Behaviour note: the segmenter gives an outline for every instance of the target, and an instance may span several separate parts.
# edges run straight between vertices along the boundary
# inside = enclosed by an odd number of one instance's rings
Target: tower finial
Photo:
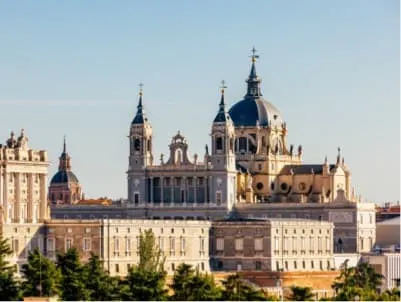
[[[63,144],[63,153],[66,153],[66,135],[64,135]]]
[[[253,63],[255,63],[257,58],[259,58],[259,55],[256,55],[257,50],[256,50],[254,46],[251,51],[252,51],[252,56],[251,54],[252,62]]]
[[[221,90],[221,94],[224,95],[224,89],[228,87],[225,85],[225,81],[223,79],[221,82],[221,88],[220,86]]]
[[[140,90],[139,91],[139,95],[142,96],[143,94],[143,85],[144,87],[143,83],[140,83],[139,86]]]

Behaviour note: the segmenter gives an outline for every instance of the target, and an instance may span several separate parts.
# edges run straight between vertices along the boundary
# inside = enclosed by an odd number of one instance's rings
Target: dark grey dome
[[[71,171],[60,170],[55,174],[51,180],[51,184],[72,183],[79,183],[78,179],[75,174]]]
[[[254,98],[250,97],[240,101],[233,105],[229,111],[229,113],[236,127],[243,126],[248,126],[252,127],[257,125],[258,120],[260,126],[268,126],[271,121],[272,126],[278,126],[282,124],[282,120],[280,112],[270,103],[260,97],[258,98]]]

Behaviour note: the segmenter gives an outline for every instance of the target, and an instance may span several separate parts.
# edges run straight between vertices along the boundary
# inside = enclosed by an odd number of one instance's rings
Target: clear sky
[[[368,200],[378,202],[398,200],[400,191],[400,46],[399,1],[346,0],[262,1],[173,1],[0,1],[0,140],[4,143],[12,129],[19,133],[24,127],[32,148],[48,150],[51,163],[49,177],[55,173],[65,134],[73,169],[82,184],[87,197],[109,196],[115,198],[126,197],[126,172],[128,165],[128,135],[130,123],[136,110],[139,83],[144,82],[144,104],[154,131],[154,158],[158,160],[161,153],[167,154],[171,137],[179,130],[186,136],[190,145],[190,154],[198,153],[203,158],[205,144],[210,142],[211,123],[218,109],[220,80],[227,82],[226,99],[230,106],[245,95],[245,81],[250,68],[250,49],[254,46],[259,50],[258,73],[263,79],[263,95],[280,110],[289,130],[289,143],[304,145],[304,163],[322,163],[326,154],[333,163],[339,146],[351,171],[356,191]]]

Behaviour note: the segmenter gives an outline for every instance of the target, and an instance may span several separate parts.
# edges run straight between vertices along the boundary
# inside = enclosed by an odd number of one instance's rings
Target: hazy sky
[[[11,130],[25,128],[31,147],[48,150],[51,163],[49,178],[55,173],[62,148],[63,135],[67,136],[68,150],[72,158],[72,166],[88,197],[109,196],[115,198],[126,197],[126,172],[128,165],[128,136],[130,123],[136,111],[138,84],[144,82],[144,104],[154,131],[154,157],[159,161],[160,153],[167,154],[171,137],[179,130],[186,136],[190,145],[190,155],[197,153],[203,158],[205,144],[210,142],[211,123],[218,109],[220,80],[227,82],[226,99],[230,106],[245,95],[245,81],[250,69],[250,49],[254,46],[259,50],[258,73],[262,78],[263,95],[280,110],[289,130],[289,144],[304,145],[304,163],[322,163],[326,154],[333,163],[339,146],[352,173],[353,185],[364,198],[377,202],[398,200],[400,191],[400,80],[399,1],[346,0],[342,1],[267,1],[172,1],[10,1],[0,1],[0,140],[3,144]]]

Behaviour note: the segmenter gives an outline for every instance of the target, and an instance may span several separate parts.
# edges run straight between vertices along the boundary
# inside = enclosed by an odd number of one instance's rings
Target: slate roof
[[[75,174],[71,171],[60,170],[55,174],[51,180],[50,184],[72,183],[79,183],[78,179]]]
[[[315,174],[322,174],[323,170],[323,165],[321,164],[306,164],[304,165],[287,165],[283,167],[279,174],[282,175],[290,175],[292,170],[294,174],[311,174],[312,168]],[[330,165],[329,166],[329,171],[330,171],[336,167],[336,165],[332,164]]]

